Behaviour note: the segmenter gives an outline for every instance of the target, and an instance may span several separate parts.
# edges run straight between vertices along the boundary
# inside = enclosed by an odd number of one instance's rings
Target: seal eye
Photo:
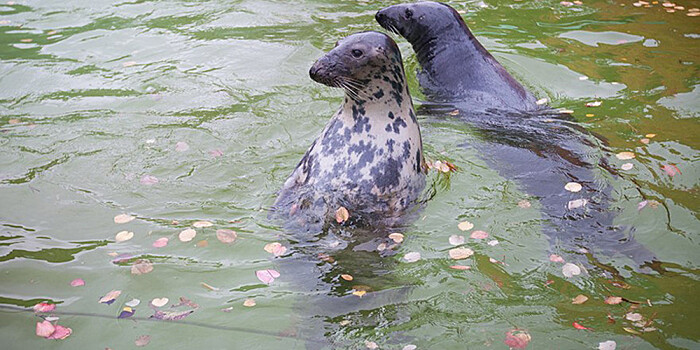
[[[353,49],[351,52],[352,56],[356,58],[362,57],[363,53],[361,50],[357,49]]]
[[[412,18],[413,14],[413,13],[410,9],[406,9],[405,13],[405,17],[408,19]]]

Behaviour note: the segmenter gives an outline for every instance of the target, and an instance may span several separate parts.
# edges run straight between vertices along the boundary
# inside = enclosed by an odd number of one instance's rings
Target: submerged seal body
[[[634,240],[630,231],[614,225],[615,215],[608,204],[614,200],[612,187],[607,180],[615,177],[616,173],[605,161],[603,141],[565,117],[550,109],[537,106],[532,95],[505,71],[474,37],[458,13],[448,5],[432,2],[388,6],[377,13],[376,20],[385,28],[403,36],[412,44],[422,68],[418,81],[431,102],[424,105],[422,113],[457,117],[473,126],[481,139],[471,144],[489,164],[505,177],[516,180],[525,192],[539,200],[544,221],[543,232],[548,235],[554,252],[578,254],[590,250],[607,256],[624,255],[630,258],[639,266],[655,260],[654,254]],[[583,189],[575,193],[564,190],[567,182],[578,182]]]
[[[502,66],[479,42],[456,11],[447,5],[435,2],[419,2],[421,3],[395,5],[380,10],[376,15],[376,19],[382,27],[401,35],[411,43],[422,69],[418,76],[421,86],[426,94],[431,100],[450,101],[457,97],[463,100],[469,100],[473,110],[479,108],[484,109],[488,108],[511,109],[524,111],[538,109],[535,98],[517,81]]]
[[[395,42],[385,34],[374,32],[365,32],[352,35],[338,42],[335,48],[315,62],[309,72],[312,79],[327,86],[343,88],[346,92],[343,104],[308,150],[284,184],[275,204],[275,211],[305,220],[303,225],[326,222],[340,206],[348,208],[352,219],[365,219],[373,224],[378,220],[395,219],[415,204],[425,185],[425,173],[421,135],[407,86],[400,52]]]

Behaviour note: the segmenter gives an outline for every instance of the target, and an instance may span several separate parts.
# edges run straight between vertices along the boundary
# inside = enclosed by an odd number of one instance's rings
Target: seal
[[[428,98],[435,101],[452,101],[456,98],[472,103],[472,110],[489,108],[510,109],[525,111],[540,109],[534,96],[509,74],[505,69],[481,44],[472,33],[457,11],[445,4],[434,2],[418,2],[420,3],[393,5],[377,12],[376,19],[381,26],[406,38],[411,44],[416,54],[422,70],[418,75],[420,84]]]
[[[503,176],[517,181],[522,190],[539,201],[543,218],[542,230],[549,238],[552,250],[559,254],[579,254],[590,251],[610,256],[623,255],[629,257],[638,266],[647,266],[658,270],[658,263],[654,254],[634,239],[632,229],[616,226],[614,211],[609,204],[616,199],[611,180],[617,178],[616,171],[607,164],[603,140],[590,133],[570,119],[549,108],[537,106],[534,97],[506,71],[478,41],[456,11],[447,5],[434,2],[421,2],[387,7],[377,12],[376,19],[381,26],[406,38],[412,45],[422,69],[419,75],[419,82],[430,102],[422,105],[421,113],[459,118],[470,124],[481,139],[470,140],[470,146],[476,149],[486,162]],[[565,184],[576,181],[583,189],[576,193],[565,190]]]
[[[335,48],[316,61],[308,73],[314,81],[332,87],[345,89],[345,96],[342,105],[307,151],[283,186],[274,205],[274,210],[304,220],[302,225],[329,222],[339,207],[345,207],[356,224],[362,220],[375,225],[379,221],[395,220],[415,204],[425,186],[425,168],[420,130],[406,82],[400,51],[395,42],[387,35],[377,32],[364,32],[351,35],[338,42]]]

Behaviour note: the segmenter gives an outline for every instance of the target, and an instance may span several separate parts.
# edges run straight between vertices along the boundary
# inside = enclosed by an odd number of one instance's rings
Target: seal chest
[[[376,32],[366,32],[352,35],[339,42],[336,47],[316,62],[310,70],[311,78],[320,83],[346,90],[343,104],[308,150],[284,185],[275,204],[275,210],[292,216],[304,214],[318,217],[322,221],[329,218],[338,207],[344,206],[351,212],[351,216],[372,216],[371,220],[398,217],[415,203],[425,184],[425,176],[421,136],[406,83],[400,52],[393,40],[384,34]]]

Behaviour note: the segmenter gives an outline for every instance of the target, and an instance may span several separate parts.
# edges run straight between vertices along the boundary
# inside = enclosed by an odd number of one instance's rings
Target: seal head
[[[425,184],[425,172],[421,136],[406,82],[400,52],[395,42],[385,34],[374,32],[365,32],[352,35],[338,42],[336,47],[315,62],[309,72],[313,81],[346,90],[343,104],[308,150],[284,185],[275,204],[276,211],[303,221],[302,225],[308,225],[312,221],[320,223],[332,221],[335,210],[342,206],[349,210],[351,218],[364,220],[374,226],[378,221],[395,220],[415,204]]]
[[[457,11],[445,4],[434,2],[419,2],[420,3],[394,5],[380,10],[375,17],[381,26],[406,38],[412,45],[423,71],[419,73],[419,83],[429,99],[442,102],[468,102],[473,104],[473,109],[486,108],[512,109],[521,111],[538,109],[535,99],[526,89],[511,76],[479,42],[471,32]]]

